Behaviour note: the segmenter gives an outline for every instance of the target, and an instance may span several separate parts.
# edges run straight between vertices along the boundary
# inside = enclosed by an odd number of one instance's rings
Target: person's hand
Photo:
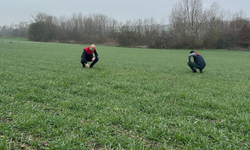
[[[89,68],[90,68],[89,64],[86,64],[86,67]]]
[[[95,57],[93,57],[92,60],[93,62],[95,59]]]

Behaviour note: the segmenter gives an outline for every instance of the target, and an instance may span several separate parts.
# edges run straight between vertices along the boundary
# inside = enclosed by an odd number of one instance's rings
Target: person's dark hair
[[[190,51],[190,55],[192,53],[194,53],[194,51]]]

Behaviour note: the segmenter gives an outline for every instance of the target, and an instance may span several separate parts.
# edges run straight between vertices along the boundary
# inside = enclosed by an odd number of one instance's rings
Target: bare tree
[[[250,24],[248,23],[249,24],[244,24],[240,31],[239,36],[239,43],[241,47],[248,48],[250,45]]]
[[[205,17],[203,13],[202,3],[201,0],[183,0],[176,4],[172,10],[170,17],[170,22],[171,28],[175,37],[179,42],[180,40],[179,44],[183,46],[180,47],[196,48],[195,47],[200,44],[200,40],[202,28],[202,26],[205,20]]]
[[[30,40],[41,41],[53,41],[57,39],[58,33],[58,28],[56,24],[55,23],[56,17],[51,16],[53,15],[48,15],[45,13],[39,13],[34,16],[33,17],[34,21],[29,25],[28,34],[28,36]]]
[[[218,40],[223,32],[223,25],[224,25],[222,16],[223,12],[224,11],[220,10],[220,6],[216,3],[213,3],[210,8],[209,10],[205,10],[205,15],[206,19],[203,25],[203,46],[205,46],[207,48],[216,48]]]
[[[228,15],[230,19],[231,20],[227,21],[226,31],[225,32],[224,37],[227,44],[227,46],[232,47],[237,47],[241,44],[239,44],[239,40],[240,32],[244,24],[249,24],[249,20],[246,17],[245,13],[242,11],[238,11],[240,12],[232,13],[228,13]]]

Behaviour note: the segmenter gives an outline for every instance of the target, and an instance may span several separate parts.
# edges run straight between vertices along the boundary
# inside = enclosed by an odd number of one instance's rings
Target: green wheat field
[[[193,73],[187,65],[189,50],[170,50],[112,47],[95,45],[100,59],[92,69],[82,68],[80,58],[85,45],[50,43],[31,42],[23,38],[0,38],[0,145],[0,149],[58,149],[62,150],[77,149],[133,149],[137,150],[146,149],[249,149],[250,143],[250,52],[244,51],[216,50],[197,50],[204,58],[207,64],[202,73]]]

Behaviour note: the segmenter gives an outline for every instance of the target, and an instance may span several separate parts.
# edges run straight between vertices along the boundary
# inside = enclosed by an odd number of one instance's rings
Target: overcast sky
[[[166,23],[173,7],[179,0],[0,0],[0,26],[13,24],[18,24],[22,21],[28,21],[32,20],[32,14],[40,12],[57,17],[62,16],[70,16],[74,13],[81,13],[85,15],[92,14],[102,14],[117,20],[123,22],[130,19],[132,20],[136,19],[155,18],[158,23],[165,19]],[[216,1],[223,10],[229,10],[233,12],[239,12],[241,9],[247,16],[247,18],[250,18],[250,0],[207,0],[203,0],[203,8],[209,8],[212,3]]]

